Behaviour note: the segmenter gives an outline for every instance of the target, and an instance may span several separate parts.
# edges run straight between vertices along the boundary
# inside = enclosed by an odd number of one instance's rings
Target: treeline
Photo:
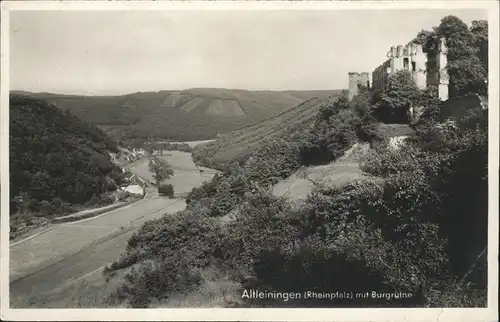
[[[135,265],[116,295],[135,307],[147,307],[151,301],[168,299],[172,293],[190,291],[203,283],[202,270],[215,267],[227,273],[244,288],[285,292],[301,292],[307,290],[330,293],[333,289],[343,292],[363,293],[372,291],[409,293],[412,297],[403,299],[345,298],[288,303],[278,300],[265,302],[257,300],[240,303],[244,307],[281,306],[285,305],[319,307],[349,306],[354,307],[379,306],[394,307],[482,307],[486,306],[487,276],[488,112],[472,107],[468,113],[453,121],[442,119],[435,95],[422,96],[427,104],[418,122],[412,125],[415,131],[399,149],[390,148],[377,130],[377,119],[373,111],[381,96],[363,89],[350,103],[343,96],[334,103],[322,106],[314,124],[309,130],[270,142],[243,160],[233,163],[220,175],[189,194],[187,211],[148,222],[129,240],[127,250],[106,272]],[[303,166],[334,161],[354,143],[359,141],[372,142],[373,151],[360,165],[367,178],[338,187],[316,187],[302,206],[294,207],[285,199],[273,196],[268,188]]]
[[[185,143],[156,142],[155,139],[147,138],[142,139],[138,138],[131,139],[123,139],[119,141],[120,146],[125,146],[138,149],[143,149],[151,153],[155,151],[163,151],[161,150],[170,151],[179,151],[191,153],[193,149],[189,144]]]
[[[193,149],[189,144],[185,143],[170,143],[166,142],[168,143],[152,143],[147,146],[147,148],[151,151],[159,150],[172,151],[180,151],[190,153],[194,150]]]
[[[111,203],[114,199],[102,198],[102,194],[116,189],[124,180],[121,169],[111,162],[108,151],[118,152],[117,145],[99,129],[43,101],[24,96],[12,94],[10,98],[10,175],[11,219],[32,218],[34,214],[48,218],[72,211],[72,205],[91,203]]]

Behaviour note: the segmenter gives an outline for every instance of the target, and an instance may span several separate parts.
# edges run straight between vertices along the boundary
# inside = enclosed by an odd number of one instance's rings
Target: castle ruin
[[[436,88],[438,97],[443,101],[448,100],[448,92],[449,78],[446,70],[447,64],[447,51],[444,39],[441,39],[435,54],[430,54],[424,53],[422,45],[411,42],[405,46],[401,45],[391,47],[387,53],[387,60],[375,69],[372,73],[372,81],[371,88],[376,91],[384,92],[390,75],[398,71],[406,69],[410,71],[414,81],[419,89],[425,90],[431,87]],[[369,75],[366,73],[349,73],[349,92],[348,96],[350,101],[359,91],[359,85],[364,85],[369,84]]]
[[[369,73],[365,72],[361,73],[351,72],[349,74],[349,85],[348,96],[349,102],[353,97],[359,93],[359,87],[362,86],[369,88],[370,86],[370,78]]]

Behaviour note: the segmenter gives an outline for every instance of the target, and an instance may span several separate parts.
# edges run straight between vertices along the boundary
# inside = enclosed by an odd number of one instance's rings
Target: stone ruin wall
[[[438,50],[436,55],[427,55],[423,50],[422,45],[411,42],[405,46],[401,45],[391,47],[387,53],[387,60],[385,61],[372,72],[372,80],[371,89],[383,92],[386,86],[389,76],[398,71],[405,69],[410,71],[416,84],[419,89],[424,90],[432,86],[438,90],[438,95],[442,101],[448,100],[448,90],[449,78],[446,71],[447,61],[447,52],[446,47],[443,38],[438,45]],[[351,73],[349,75],[349,101],[359,92],[358,85],[369,83],[369,77],[368,73]]]
[[[370,88],[370,77],[369,73],[365,72],[361,73],[351,72],[349,74],[349,83],[348,96],[349,102],[353,97],[359,93],[359,88],[360,86],[364,86],[368,88]]]

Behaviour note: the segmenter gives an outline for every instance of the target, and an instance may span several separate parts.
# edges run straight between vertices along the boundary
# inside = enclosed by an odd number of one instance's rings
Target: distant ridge
[[[147,138],[151,137],[182,141],[188,141],[212,139],[217,135],[226,133],[261,122],[280,114],[296,106],[313,97],[326,97],[339,92],[339,90],[323,91],[251,91],[239,89],[209,88],[194,88],[185,90],[139,92],[123,95],[96,96],[70,95],[51,93],[32,93],[24,91],[12,91],[12,93],[19,93],[44,100],[63,110],[70,110],[72,114],[102,128],[116,139],[139,138]]]

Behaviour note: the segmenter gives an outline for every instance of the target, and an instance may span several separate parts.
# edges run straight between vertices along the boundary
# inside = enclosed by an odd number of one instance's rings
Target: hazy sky
[[[438,24],[443,15],[454,14],[469,24],[471,20],[487,19],[487,11],[477,10],[357,10],[345,11],[317,11],[142,11],[130,12],[20,11],[11,13],[10,53],[11,69],[11,89],[82,94],[115,94],[153,90],[183,89],[195,87],[214,87],[279,90],[284,89],[335,89],[347,87],[347,72],[352,71],[371,71],[386,59],[386,53],[391,45],[406,44],[422,29],[429,29]]]

